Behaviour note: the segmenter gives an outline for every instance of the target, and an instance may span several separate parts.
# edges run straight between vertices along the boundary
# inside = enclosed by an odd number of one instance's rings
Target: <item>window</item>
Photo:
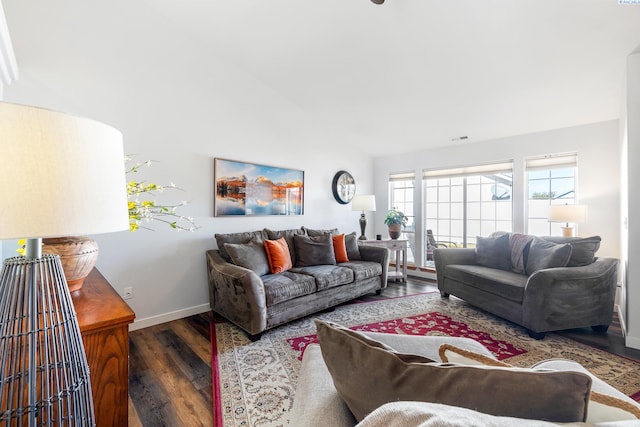
[[[391,174],[389,178],[389,200],[390,204],[389,209],[394,208],[402,212],[406,215],[408,220],[406,225],[403,230],[403,235],[399,238],[408,240],[408,246],[407,261],[411,263],[415,263],[415,258],[414,254],[415,248],[415,226],[414,201],[415,173],[411,172],[403,173]]]
[[[549,206],[553,204],[576,204],[576,198],[575,190],[576,186],[577,155],[573,154],[553,155],[526,159],[527,191],[527,232],[536,235],[562,235],[561,229],[562,223],[553,223],[548,221],[548,214]]]
[[[476,236],[486,236],[495,231],[512,231],[512,162],[497,164],[485,165],[443,170],[425,171],[423,175],[424,193],[424,203],[426,262],[430,261],[433,247],[475,247]]]

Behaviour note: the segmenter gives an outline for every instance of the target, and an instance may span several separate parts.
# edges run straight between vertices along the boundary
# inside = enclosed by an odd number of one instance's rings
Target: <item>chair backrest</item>
[[[427,238],[429,246],[437,247],[437,243],[431,229],[427,229]]]

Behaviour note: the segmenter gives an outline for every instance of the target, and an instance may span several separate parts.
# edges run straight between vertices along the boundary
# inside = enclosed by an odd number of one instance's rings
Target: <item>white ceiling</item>
[[[620,118],[626,56],[640,45],[640,5],[621,5],[615,0],[388,0],[380,6],[366,0],[132,0],[100,4],[100,14],[106,21],[128,13],[128,4],[136,4],[135,12],[160,16],[183,34],[211,48],[309,116],[340,133],[355,135],[352,142],[374,157],[388,153],[389,149],[404,152],[450,144],[453,137],[468,136],[472,142]],[[10,31],[13,18],[24,20],[30,11],[25,0],[3,0]],[[67,0],[64,7],[50,8],[49,13],[82,20],[88,18]],[[49,2],[28,1],[33,9]],[[50,16],[39,10],[39,20]],[[16,47],[19,67],[22,52]],[[83,39],[91,34],[75,34]],[[29,62],[29,55],[25,52],[23,60]],[[189,66],[197,66],[198,57]],[[19,46],[26,50],[24,39]],[[59,31],[69,28],[60,24]]]

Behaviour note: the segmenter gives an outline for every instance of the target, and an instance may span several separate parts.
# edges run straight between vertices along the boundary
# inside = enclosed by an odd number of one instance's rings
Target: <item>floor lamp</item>
[[[15,426],[92,426],[95,421],[89,370],[75,311],[58,255],[42,255],[42,237],[54,237],[93,234],[129,229],[122,135],[116,129],[95,121],[39,108],[0,102],[0,239],[27,238],[26,256],[9,258],[4,261],[0,277],[0,424]]]

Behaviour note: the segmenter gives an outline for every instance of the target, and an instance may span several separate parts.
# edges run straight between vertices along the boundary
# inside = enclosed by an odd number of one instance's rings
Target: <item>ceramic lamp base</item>
[[[81,288],[85,279],[89,274],[97,262],[98,254],[98,245],[96,241],[85,236],[80,236],[76,237],[71,237],[49,238],[43,239],[43,253],[59,254],[62,266],[69,289],[72,292]]]
[[[563,226],[562,229],[562,233],[563,237],[574,237],[574,227]]]
[[[365,233],[367,222],[366,216],[365,215],[363,211],[362,213],[359,220],[359,221],[361,232],[361,236],[357,239],[362,240],[367,240],[366,234]]]

